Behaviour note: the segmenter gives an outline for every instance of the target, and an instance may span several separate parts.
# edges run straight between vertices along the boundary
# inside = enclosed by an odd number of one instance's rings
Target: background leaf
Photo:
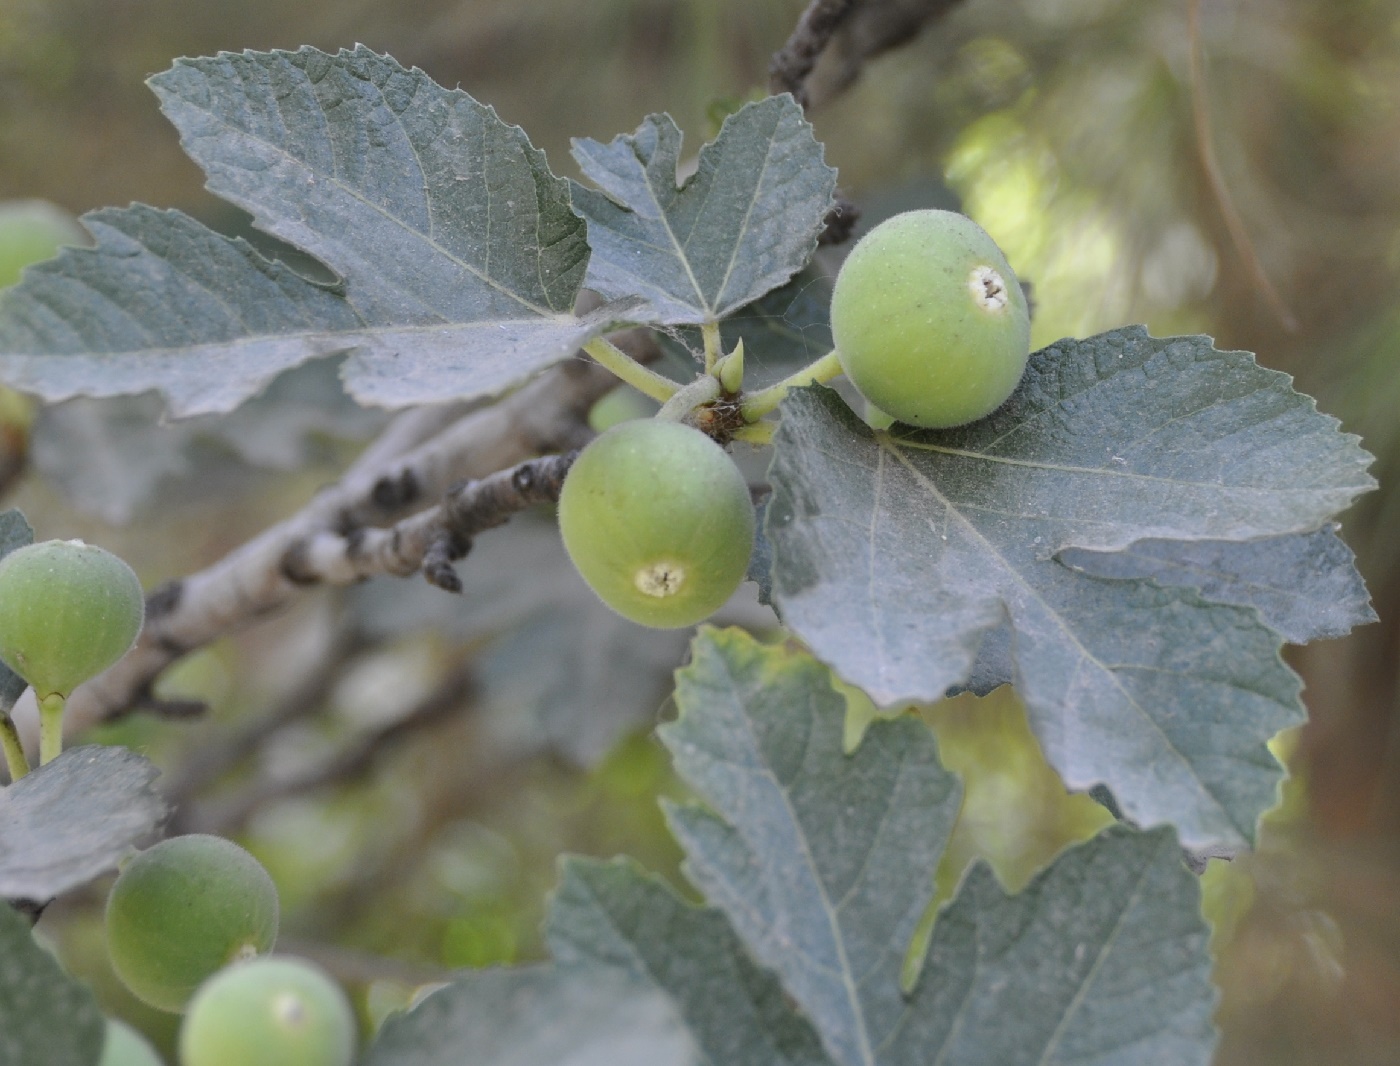
[[[640,627],[609,610],[585,584],[565,555],[553,515],[529,512],[515,517],[507,530],[478,538],[460,569],[464,593],[451,597],[423,582],[389,578],[368,582],[350,591],[350,602],[367,634],[386,640],[425,629],[476,651],[487,705],[503,719],[501,729],[522,742],[555,752],[577,765],[595,766],[625,732],[654,720],[672,688],[672,673],[685,654],[688,632]]]
[[[65,974],[54,957],[35,943],[29,922],[9,907],[0,903],[0,1066],[95,1066],[103,1050],[104,1023],[91,990]]]
[[[605,970],[618,973],[667,994],[686,1025],[707,1066],[825,1066],[829,1062],[810,1026],[789,1006],[776,979],[756,967],[720,911],[688,905],[671,890],[626,861],[600,862],[574,859],[565,865],[562,882],[550,911],[549,942],[554,956],[562,966],[587,971]]]
[[[278,375],[265,390],[229,414],[166,420],[157,394],[94,399],[80,398],[42,408],[31,432],[31,456],[36,470],[76,508],[115,524],[125,524],[152,507],[177,502],[186,506],[204,498],[226,500],[248,484],[250,469],[290,470],[329,457],[331,442],[362,440],[383,424],[385,413],[360,408],[344,392],[339,377],[340,359],[315,359]]]
[[[711,806],[672,809],[671,823],[687,854],[686,875],[729,919],[758,959],[774,970],[820,1032],[833,1058],[842,1063],[870,1062],[888,1035],[883,1026],[901,1011],[900,972],[916,927],[933,894],[933,875],[956,819],[962,793],[955,777],[940,766],[932,733],[921,722],[905,719],[871,731],[850,758],[843,751],[846,699],[831,687],[829,671],[807,656],[763,647],[738,630],[708,631],[694,643],[692,663],[678,673],[679,722],[660,731],[680,774]]]
[[[1376,621],[1365,585],[1356,569],[1354,554],[1341,538],[1334,523],[1312,532],[1240,542],[1220,541],[1180,542],[1157,540],[1142,541],[1113,554],[1069,549],[1060,556],[1065,564],[1095,576],[1111,578],[1148,578],[1162,585],[1195,587],[1206,600],[1256,607],[1265,623],[1294,644],[1305,644],[1316,639],[1342,637],[1355,626]]]
[[[662,732],[682,777],[715,806],[674,810],[671,818],[687,852],[686,873],[716,906],[694,907],[628,862],[570,861],[553,904],[548,942],[563,969],[617,971],[666,992],[710,1063],[837,1062],[847,1066],[1093,1062],[1108,1066],[1206,1063],[1217,1040],[1210,1021],[1215,1002],[1199,889],[1170,830],[1143,833],[1120,825],[1061,855],[1018,896],[1007,896],[984,865],[975,865],[934,925],[930,955],[909,996],[900,991],[902,971],[960,800],[957,782],[936,761],[932,735],[918,719],[873,722],[853,757],[841,754],[845,699],[832,689],[829,672],[803,653],[759,645],[741,632],[704,629],[678,685],[679,720]],[[820,1032],[825,1058],[804,1017]],[[778,975],[755,968],[750,954]]]
[[[585,284],[611,299],[641,294],[646,306],[639,316],[663,324],[712,323],[788,281],[811,257],[835,188],[835,171],[822,162],[823,150],[794,100],[786,95],[751,103],[727,118],[715,141],[701,149],[695,174],[677,186],[682,134],[668,115],[650,115],[634,134],[617,137],[607,145],[588,139],[574,140],[574,155],[584,175],[602,191],[576,186],[573,201],[588,220],[593,255]]]
[[[83,746],[69,749],[0,792],[0,898],[48,901],[114,868],[130,848],[152,834],[168,814],[165,802],[153,784],[158,772],[149,761],[124,747]]]
[[[1264,745],[1271,735],[1301,719],[1296,680],[1279,658],[1279,640],[1251,610],[1207,603],[1190,590],[1094,579],[1060,564],[1055,553],[1071,546],[1113,551],[1147,538],[1206,540],[1257,538],[1314,529],[1373,483],[1364,471],[1369,457],[1279,374],[1259,368],[1247,353],[1217,353],[1204,338],[1153,339],[1135,327],[1037,352],[1017,394],[990,418],[956,430],[871,432],[828,390],[799,390],[786,402],[770,475],[775,488],[765,527],[774,547],[774,600],[784,621],[825,661],[883,705],[936,699],[958,684],[994,682],[997,669],[973,671],[984,636],[1009,623],[1010,666],[1046,755],[1072,789],[1107,783],[1129,817],[1139,824],[1175,823],[1191,848],[1249,841],[1258,815],[1273,803],[1281,772]]]
[[[360,1066],[459,1066],[468,1060],[475,1066],[688,1066],[697,1060],[694,1050],[665,996],[615,974],[564,972],[550,967],[473,972],[432,993],[406,1013],[388,1018]]]

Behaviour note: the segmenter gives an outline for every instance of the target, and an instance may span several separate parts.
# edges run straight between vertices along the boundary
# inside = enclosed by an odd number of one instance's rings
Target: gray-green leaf
[[[570,972],[546,967],[472,972],[427,996],[408,1012],[388,1018],[360,1066],[498,1066],[690,1066],[697,1056],[666,997],[619,974]]]
[[[101,209],[82,218],[97,246],[65,249],[54,259],[30,268],[20,284],[0,295],[0,375],[8,384],[55,402],[76,396],[117,396],[159,389],[175,416],[228,411],[257,393],[287,367],[353,347],[363,320],[338,294],[259,254],[247,241],[225,238],[178,211],[164,211],[138,204],[126,209]]]
[[[1281,772],[1264,744],[1276,731],[1302,719],[1295,678],[1279,659],[1279,639],[1252,610],[1208,603],[1189,589],[1164,589],[1145,581],[1102,581],[1072,570],[1055,558],[1066,547],[1114,551],[1144,539],[1237,540],[1313,530],[1374,483],[1365,471],[1370,458],[1279,374],[1259,368],[1247,353],[1218,353],[1205,338],[1154,339],[1135,327],[1037,352],[1017,394],[990,418],[956,430],[871,432],[828,390],[797,390],[785,404],[770,476],[775,490],[765,527],[774,549],[774,599],[785,622],[825,661],[881,704],[934,699],[968,680],[985,635],[1009,624],[1011,668],[1045,752],[1072,789],[1106,782],[1130,818],[1144,826],[1173,822],[1193,849],[1249,841],[1258,815],[1273,803]]]
[[[823,163],[823,151],[793,98],[784,95],[749,104],[727,119],[717,139],[700,150],[696,174],[677,186],[682,136],[668,115],[651,115],[633,135],[619,136],[608,144],[576,138],[573,151],[583,173],[602,191],[576,186],[573,201],[587,218],[593,254],[585,285],[613,299],[640,294],[646,302],[639,316],[665,325],[712,323],[788,281],[810,259],[835,189],[835,171]]]
[[[613,305],[580,319],[571,313],[590,256],[583,221],[571,208],[568,182],[554,177],[524,135],[466,94],[437,86],[424,74],[361,47],[334,56],[312,49],[182,60],[150,81],[189,154],[207,171],[211,190],[249,211],[259,227],[317,258],[340,277],[337,286],[321,286],[182,216],[144,208],[96,213],[86,221],[99,244],[93,252],[69,252],[32,275],[0,304],[0,373],[11,383],[50,399],[162,390],[177,415],[227,411],[260,390],[278,372],[312,357],[354,351],[343,372],[350,392],[365,403],[392,406],[494,394],[576,351],[582,343],[623,319],[625,308]]]
[[[346,295],[368,326],[344,372],[351,393],[368,403],[396,406],[498,392],[549,363],[568,357],[605,323],[581,323],[571,312],[589,260],[584,221],[571,209],[568,183],[554,176],[524,133],[460,90],[440,88],[424,73],[360,46],[333,56],[306,46],[295,52],[244,53],[181,61],[150,81],[188,154],[206,171],[210,190],[252,213],[258,227],[317,257],[344,280]]]
[[[850,758],[842,752],[846,699],[831,687],[829,671],[810,657],[763,646],[739,630],[703,630],[693,645],[692,664],[678,673],[676,698],[681,718],[660,732],[682,777],[705,799],[715,813],[696,807],[672,809],[671,826],[687,852],[686,874],[728,917],[757,959],[778,972],[786,988],[818,1028],[834,1060],[844,1063],[874,1063],[904,1005],[900,989],[901,966],[916,928],[933,894],[933,875],[959,810],[962,789],[939,763],[932,733],[921,721],[908,719],[878,724]]]
[[[1241,542],[1218,541],[1184,542],[1153,540],[1139,542],[1119,552],[1106,553],[1069,549],[1062,556],[1063,563],[1090,574],[1112,578],[1148,578],[1160,584],[1193,587],[1210,601],[1256,607],[1265,623],[1295,644],[1345,635],[1355,626],[1376,621],[1363,580],[1357,570],[1353,553],[1339,535],[1335,523],[1312,532]]]
[[[122,747],[84,746],[70,749],[0,792],[0,898],[49,900],[114,868],[129,848],[152,834],[168,814],[165,802],[153,784],[158,772],[148,760]]]
[[[0,902],[0,1066],[95,1066],[103,1050],[105,1026],[91,989],[65,974],[53,956],[35,943],[28,921]]]
[[[698,1049],[697,1066],[831,1066],[812,1028],[787,1003],[777,979],[755,966],[721,912],[684,903],[671,889],[624,860],[608,863],[572,859],[565,864],[562,882],[553,902],[548,928],[550,949],[561,967],[586,972],[611,971],[668,996]]]
[[[1140,833],[1114,826],[1091,841],[1068,850],[1018,894],[1010,897],[980,861],[965,877],[954,901],[939,913],[925,967],[908,1008],[882,1052],[882,1061],[950,1066],[1083,1066],[1206,1066],[1217,1041],[1211,1018],[1217,999],[1210,978],[1207,928],[1199,913],[1199,882],[1182,863],[1180,848],[1170,830]]]
[[[681,716],[663,735],[682,775],[713,807],[672,812],[687,855],[686,873],[717,907],[695,908],[627,863],[569,863],[551,917],[550,944],[560,967],[619,971],[667,992],[710,1062],[821,1062],[803,1017],[817,1030],[829,1061],[844,1066],[905,1066],[1092,1062],[1100,1066],[1205,1063],[1216,1042],[1209,1018],[1215,1003],[1199,890],[1169,829],[1146,833],[1120,826],[1062,855],[1021,894],[1008,898],[985,867],[975,867],[934,925],[930,953],[911,993],[900,991],[907,953],[958,805],[959,788],[936,761],[931,734],[917,719],[875,722],[854,756],[841,754],[845,701],[832,690],[830,673],[809,657],[732,631],[701,630],[691,664],[681,673],[676,697]],[[800,1015],[774,996],[771,976],[748,961],[748,953],[774,971]]]

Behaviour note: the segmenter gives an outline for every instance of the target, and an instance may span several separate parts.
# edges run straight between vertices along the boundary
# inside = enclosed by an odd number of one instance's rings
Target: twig
[[[514,514],[536,504],[557,501],[564,477],[578,452],[527,460],[478,480],[460,483],[447,492],[439,506],[407,518],[388,529],[361,529],[348,536],[328,532],[315,535],[295,544],[283,562],[283,569],[297,584],[348,584],[379,574],[407,576],[422,570],[429,582],[450,592],[461,592],[461,584],[451,564],[467,554],[476,535],[505,523]]]
[[[130,707],[168,666],[186,654],[287,605],[303,589],[283,565],[299,544],[328,531],[346,534],[370,515],[395,516],[442,495],[450,485],[464,477],[480,477],[540,454],[579,446],[587,438],[586,415],[593,403],[616,384],[616,378],[590,360],[577,359],[557,366],[493,405],[473,412],[407,453],[377,468],[359,464],[295,515],[271,527],[205,569],[154,591],[148,598],[146,626],[135,648],[117,665],[73,693],[65,717],[66,730],[78,733]],[[632,354],[642,362],[654,357],[642,341]],[[385,484],[400,487],[386,499]],[[619,347],[630,342],[618,336]]]
[[[841,94],[857,80],[866,61],[912,40],[930,23],[946,16],[964,0],[856,0],[846,5],[832,5],[816,0],[804,14],[788,44],[775,56],[771,68],[773,92],[792,91],[807,110],[822,106]],[[825,27],[824,38],[803,31],[807,16],[818,8],[845,6],[835,26]],[[789,87],[794,75],[799,76],[801,95]],[[814,71],[823,51],[830,54],[819,70]],[[810,58],[803,59],[804,52],[818,44]]]
[[[804,109],[808,106],[809,100],[806,83],[820,56],[856,5],[856,0],[812,0],[801,16],[789,39],[770,61],[770,90],[775,94],[789,91]]]
[[[1255,286],[1270,306],[1286,331],[1297,332],[1299,323],[1266,274],[1243,220],[1238,211],[1222,173],[1214,147],[1214,139],[1204,81],[1204,65],[1200,26],[1200,0],[1188,0],[1188,32],[1190,56],[1190,93],[1198,154],[1211,191],[1235,248]]]

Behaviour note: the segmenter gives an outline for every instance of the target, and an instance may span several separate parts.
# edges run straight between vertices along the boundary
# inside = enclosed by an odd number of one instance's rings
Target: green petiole
[[[837,353],[833,350],[813,363],[775,384],[752,394],[743,400],[740,409],[745,421],[752,423],[775,410],[791,388],[830,381],[843,372]]]
[[[62,718],[67,697],[60,693],[52,693],[39,700],[40,728],[40,766],[45,765],[61,754],[63,745]]]
[[[690,412],[703,405],[720,399],[722,386],[714,376],[702,375],[678,390],[671,398],[666,401],[654,417],[661,421],[682,421]]]
[[[585,344],[583,349],[599,363],[620,379],[645,395],[661,403],[668,401],[681,388],[675,382],[643,366],[605,338],[598,337]]]

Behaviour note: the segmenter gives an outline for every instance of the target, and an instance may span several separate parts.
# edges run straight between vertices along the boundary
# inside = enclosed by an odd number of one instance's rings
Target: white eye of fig
[[[1006,401],[1023,376],[1029,353],[1029,310],[1016,277],[988,234],[964,215],[926,209],[898,215],[879,225],[857,244],[840,269],[831,300],[831,327],[842,369],[869,403],[900,421],[927,428],[947,428],[985,417]]]
[[[745,479],[726,453],[704,433],[677,423],[650,419],[620,423],[597,438],[581,453],[566,478],[559,502],[559,521],[564,544],[579,573],[605,603],[632,621],[659,628],[680,628],[698,623],[722,606],[745,577],[754,539],[754,515]]]

